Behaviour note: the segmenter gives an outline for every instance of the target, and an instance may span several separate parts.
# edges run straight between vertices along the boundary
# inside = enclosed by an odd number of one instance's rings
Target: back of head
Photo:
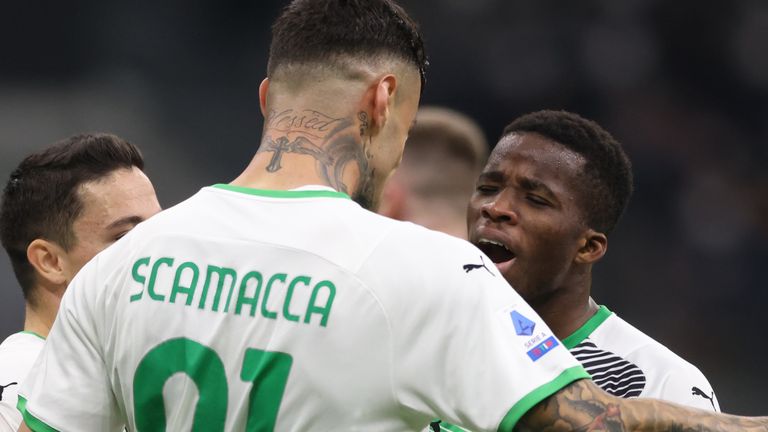
[[[581,205],[588,223],[594,229],[608,234],[616,225],[628,202],[633,190],[633,180],[630,161],[619,142],[614,139],[610,134],[595,122],[566,111],[543,110],[521,116],[506,127],[502,136],[506,136],[513,133],[536,133],[562,145],[584,157],[586,161],[582,175],[585,181],[582,186],[584,201]]]
[[[14,271],[25,296],[28,301],[35,281],[34,270],[27,258],[27,248],[34,239],[45,239],[56,243],[66,250],[72,247],[77,240],[71,226],[82,210],[82,203],[79,197],[80,186],[88,182],[96,181],[121,168],[129,169],[133,167],[143,169],[144,163],[141,153],[135,146],[114,135],[96,133],[73,136],[26,157],[12,173],[4,189],[0,211],[0,239],[10,258]]]
[[[293,83],[299,82],[309,74],[316,79],[318,73],[326,73],[344,77],[354,77],[358,65],[371,66],[376,62],[394,60],[409,63],[419,71],[423,87],[427,62],[422,37],[415,23],[400,6],[389,0],[294,0],[284,10],[273,26],[268,67],[268,76],[272,82],[289,79]]]
[[[477,177],[487,157],[488,147],[484,134],[475,121],[463,114],[449,109],[436,107],[424,107],[418,111],[415,125],[409,135],[401,164],[396,174],[403,176],[411,193],[419,200],[429,200],[456,201],[463,213]]]
[[[488,148],[486,139],[481,129],[474,120],[463,114],[446,108],[436,107],[423,107],[418,112],[415,125],[409,134],[401,164],[389,180],[384,192],[381,213],[394,218],[419,223],[429,228],[451,233],[461,237],[466,228],[465,217],[467,204],[474,188],[477,177],[487,158]]]

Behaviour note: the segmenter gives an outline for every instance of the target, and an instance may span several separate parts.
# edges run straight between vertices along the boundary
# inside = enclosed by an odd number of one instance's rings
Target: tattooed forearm
[[[620,399],[606,394],[590,381],[582,380],[574,383],[542,402],[531,410],[521,419],[516,428],[517,431],[649,431],[703,432],[710,431],[768,431],[768,418],[753,418],[734,416],[689,408],[652,399]]]

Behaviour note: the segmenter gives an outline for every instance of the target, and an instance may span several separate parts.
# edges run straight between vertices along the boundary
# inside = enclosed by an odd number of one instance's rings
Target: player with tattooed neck
[[[273,42],[267,78],[261,84],[259,93],[262,110],[266,118],[261,145],[250,166],[233,184],[266,189],[290,189],[310,184],[320,184],[350,195],[352,199],[368,209],[374,208],[384,181],[400,161],[405,140],[414,120],[424,76],[423,67],[416,69],[392,55],[371,56],[365,62],[350,56],[338,56],[322,68],[302,60],[314,54],[289,51],[293,48]],[[280,30],[287,35],[298,30],[285,28]],[[423,52],[411,54],[423,57]]]
[[[709,417],[667,406],[631,404],[602,393],[522,298],[494,270],[466,272],[463,265],[477,261],[483,254],[466,241],[372,213],[363,207],[375,208],[382,185],[399,161],[419,103],[426,63],[421,34],[412,19],[392,0],[294,0],[274,23],[267,75],[259,90],[261,107],[266,119],[259,149],[244,172],[229,184],[207,187],[189,199],[142,224],[84,268],[66,292],[50,338],[29,379],[19,391],[25,422],[35,430],[117,431],[127,423],[128,430],[259,431],[418,431],[436,416],[474,430],[565,430],[617,421],[648,430],[671,427],[676,422],[693,425],[730,421],[742,431],[750,420]],[[547,334],[541,345],[529,349],[510,316],[516,314],[537,322],[536,331]]]

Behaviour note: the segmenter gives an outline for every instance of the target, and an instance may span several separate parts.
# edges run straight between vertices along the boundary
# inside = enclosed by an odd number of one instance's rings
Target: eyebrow
[[[521,188],[527,191],[540,191],[554,198],[558,196],[542,181],[529,177],[519,177],[518,182]],[[507,176],[502,171],[488,171],[480,174],[477,181],[482,181],[503,182]]]
[[[482,172],[479,176],[478,180],[483,180],[499,182],[503,180],[505,176],[502,172],[498,171],[485,171],[487,172]]]
[[[541,191],[549,195],[554,198],[558,197],[546,184],[536,179],[528,177],[522,177],[519,181],[520,186],[524,189],[528,191]]]
[[[144,218],[134,215],[135,216],[130,216],[119,219],[110,223],[107,227],[107,229],[112,229],[124,225],[132,225],[134,226],[144,221]]]

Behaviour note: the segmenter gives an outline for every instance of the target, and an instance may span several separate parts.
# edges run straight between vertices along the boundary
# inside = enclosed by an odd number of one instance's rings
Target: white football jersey
[[[0,345],[0,424],[15,432],[21,424],[22,419],[21,414],[17,407],[17,393],[20,385],[24,380],[36,359],[42,350],[45,343],[44,338],[32,332],[24,331],[8,336]],[[0,431],[5,431],[1,427]]]
[[[697,368],[610,311],[605,306],[601,306],[598,312],[570,336],[563,340],[564,344],[592,376],[595,383],[609,393],[623,398],[638,397],[647,397],[665,400],[697,408],[720,412],[717,399],[708,380]]]
[[[509,430],[528,409],[568,384],[589,376],[535,313],[505,282],[488,258],[467,242],[364,210],[345,195],[324,187],[307,187],[291,191],[264,191],[217,184],[143,223],[87,264],[68,288],[45,349],[20,392],[25,421],[40,430],[117,432],[126,422],[130,431],[349,431],[417,431],[436,416],[475,430]]]
[[[697,368],[672,352],[619,317],[604,306],[600,306],[599,311],[571,335],[563,339],[563,343],[591,375],[594,382],[606,392],[622,398],[645,397],[660,399],[692,407],[720,412],[717,399],[708,381]],[[458,432],[467,430],[446,422],[433,422],[424,432]]]

